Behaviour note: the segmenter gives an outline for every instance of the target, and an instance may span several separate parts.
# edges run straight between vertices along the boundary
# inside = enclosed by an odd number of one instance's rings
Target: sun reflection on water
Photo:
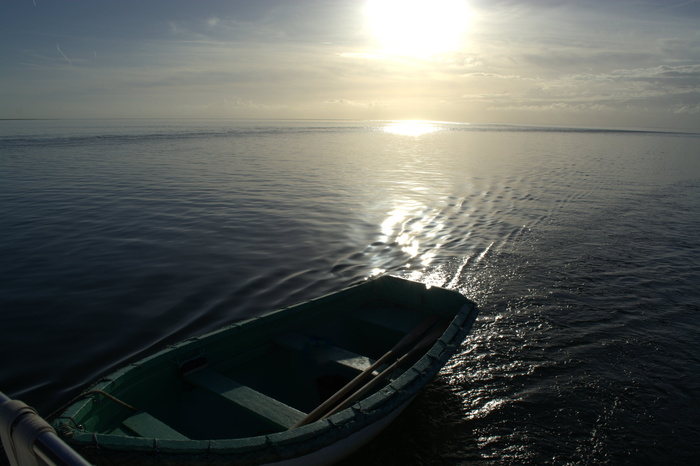
[[[439,125],[433,123],[420,121],[396,121],[387,125],[382,128],[384,132],[404,136],[411,136],[416,137],[442,130],[444,128]]]
[[[407,203],[388,212],[386,218],[380,225],[381,235],[378,240],[383,244],[391,245],[405,257],[407,262],[403,265],[407,268],[416,267],[423,269],[431,264],[437,255],[436,249],[440,248],[440,241],[430,240],[438,234],[435,229],[441,230],[444,225],[440,222],[436,222],[432,216],[427,216],[424,206]],[[372,271],[372,275],[384,272],[384,268],[377,268]]]

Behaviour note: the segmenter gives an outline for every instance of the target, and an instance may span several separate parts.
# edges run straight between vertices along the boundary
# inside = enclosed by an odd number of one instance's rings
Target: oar
[[[292,428],[299,427],[315,421],[322,417],[328,410],[334,406],[361,384],[379,367],[384,364],[398,353],[413,343],[431,327],[432,327],[439,317],[433,315],[424,320],[423,322],[406,335],[392,348],[369,367],[359,374],[342,388],[293,426]]]
[[[341,410],[349,406],[355,401],[363,396],[378,384],[398,366],[408,359],[412,357],[418,352],[435,342],[444,332],[446,327],[441,326],[428,334],[421,340],[407,353],[402,356],[379,374],[335,407],[330,410],[319,419],[324,419]]]

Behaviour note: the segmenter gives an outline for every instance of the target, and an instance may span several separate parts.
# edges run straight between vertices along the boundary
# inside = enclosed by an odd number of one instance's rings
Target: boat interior
[[[249,437],[284,431],[303,423],[306,416],[360,374],[369,370],[375,377],[391,364],[371,367],[409,333],[431,316],[434,322],[438,319],[432,311],[404,307],[390,303],[372,302],[348,311],[317,314],[301,323],[279,325],[272,330],[240,332],[225,332],[212,343],[205,339],[193,339],[185,344],[177,359],[168,364],[144,364],[139,367],[128,367],[122,377],[113,378],[110,398],[94,392],[89,416],[84,416],[84,430],[97,433],[179,440],[223,439]],[[406,358],[382,375],[383,381],[363,396],[373,393],[401,375],[420,355]],[[452,316],[442,315],[434,326],[446,325]]]

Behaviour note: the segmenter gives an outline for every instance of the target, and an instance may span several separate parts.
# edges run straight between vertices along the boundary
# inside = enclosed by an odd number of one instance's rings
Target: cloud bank
[[[47,0],[36,5],[9,1],[0,6],[0,57],[6,65],[0,95],[0,118],[27,117],[156,117],[315,118],[416,118],[467,122],[700,128],[700,2],[670,1],[666,2],[624,1],[617,2],[470,0],[470,25],[459,48],[427,57],[395,56],[382,51],[367,24],[362,2],[343,0],[335,2],[264,0],[257,2],[186,2],[181,0],[144,2],[56,2]]]

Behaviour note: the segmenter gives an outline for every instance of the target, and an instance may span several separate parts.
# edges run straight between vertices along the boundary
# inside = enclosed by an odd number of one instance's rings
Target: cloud
[[[696,114],[700,113],[700,103],[696,103],[695,105],[680,104],[672,108],[672,112],[675,114]]]
[[[380,55],[374,53],[356,52],[344,52],[337,54],[341,57],[346,58],[352,58],[367,59],[376,60],[385,58]]]
[[[343,99],[331,99],[329,100],[325,100],[324,103],[328,104],[348,106],[356,107],[369,108],[388,108],[389,106],[386,102],[380,99],[371,100],[367,101],[363,101]]]
[[[511,75],[494,73],[482,72],[474,72],[472,73],[462,74],[461,77],[468,78],[485,78],[504,79],[527,80],[532,80],[532,78],[525,78],[521,76],[517,75]]]
[[[222,98],[206,106],[207,110],[215,112],[218,114],[223,114],[234,111],[237,112],[243,110],[245,111],[250,110],[265,110],[265,111],[278,108],[281,106],[276,106],[266,105],[236,96],[225,97]]]
[[[577,79],[587,80],[591,78],[600,81],[610,81],[631,80],[655,82],[662,80],[667,83],[673,83],[678,78],[692,78],[691,83],[700,86],[700,64],[694,64],[690,65],[678,65],[676,66],[662,65],[646,68],[622,69],[614,70],[607,74],[589,75],[577,75],[571,76]]]
[[[490,110],[497,110],[502,111],[506,110],[511,111],[544,112],[572,112],[576,113],[589,112],[610,112],[615,110],[615,107],[598,103],[578,103],[554,102],[552,103],[513,105],[508,105],[494,106],[487,108]]]
[[[670,97],[695,92],[700,92],[700,64],[693,65],[680,65],[676,66],[662,65],[646,68],[619,69],[606,73],[565,75],[548,83],[548,89],[568,89],[572,92],[592,94],[593,92],[604,93],[609,96],[616,96],[628,99],[639,99],[664,96]]]
[[[686,128],[698,121],[700,101],[700,35],[697,31],[700,2],[636,0],[605,2],[566,0],[469,0],[473,20],[460,49],[425,59],[398,58],[381,54],[366,25],[361,2],[294,2],[278,0],[255,2],[156,2],[127,3],[97,2],[95,8],[83,12],[77,3],[40,3],[37,9],[19,9],[3,23],[0,53],[7,66],[0,95],[7,103],[0,111],[20,104],[29,109],[31,101],[46,114],[121,116],[210,116],[374,118],[417,118],[462,121],[525,122],[543,121],[567,123],[559,115],[589,116],[604,125],[611,114],[655,114],[662,123],[674,115],[687,120]]]
[[[69,65],[73,65],[72,61],[62,52],[58,43],[57,42],[56,47],[57,50],[66,61]]]
[[[484,105],[487,111],[514,114],[523,113],[532,118],[540,118],[547,114],[556,115],[587,116],[594,125],[596,116],[611,118],[615,115],[627,115],[638,120],[646,117],[649,121],[653,118],[662,119],[662,115],[695,118],[700,114],[700,64],[683,64],[633,68],[621,68],[599,73],[564,74],[555,78],[524,78],[520,76],[486,72],[476,72],[461,76],[486,80],[492,84],[500,82],[513,84],[498,92],[498,85],[493,85],[494,92],[462,95],[464,101]]]

